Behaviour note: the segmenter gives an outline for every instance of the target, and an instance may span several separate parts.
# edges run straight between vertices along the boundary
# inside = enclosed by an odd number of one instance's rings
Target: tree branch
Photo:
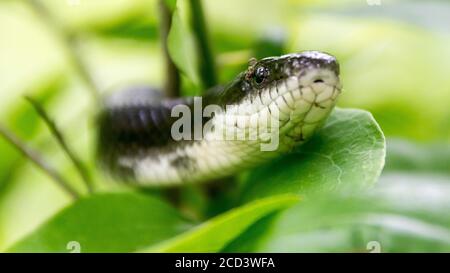
[[[65,191],[74,199],[78,199],[80,197],[77,191],[70,186],[70,182],[69,184],[58,171],[51,166],[42,158],[40,154],[33,150],[29,147],[15,135],[7,129],[0,124],[0,135],[29,159],[39,168],[43,171]]]
[[[44,121],[52,134],[73,163],[77,170],[81,178],[84,182],[87,188],[89,193],[93,193],[93,182],[86,168],[72,150],[68,146],[63,136],[53,120],[49,116],[43,107],[35,100],[29,96],[25,96],[25,98],[33,107],[38,114]]]

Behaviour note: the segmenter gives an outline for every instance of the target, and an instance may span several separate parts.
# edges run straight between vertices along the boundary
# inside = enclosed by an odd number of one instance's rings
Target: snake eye
[[[255,72],[254,75],[254,82],[259,85],[260,84],[261,84],[268,78],[269,74],[269,70],[267,68],[263,67],[258,67]]]

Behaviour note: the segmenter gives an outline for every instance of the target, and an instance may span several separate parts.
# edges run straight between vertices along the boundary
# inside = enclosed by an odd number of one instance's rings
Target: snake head
[[[296,142],[307,140],[326,118],[334,106],[342,87],[339,78],[339,64],[335,57],[328,54],[316,51],[308,51],[300,53],[289,54],[281,56],[265,58],[258,61],[253,60],[246,71],[240,74],[224,91],[222,95],[222,102],[233,105],[227,112],[228,116],[238,116],[237,120],[245,117],[262,116],[261,113],[266,112],[273,117],[277,113],[276,119],[278,120],[282,130],[280,132]]]
[[[336,85],[339,75],[339,65],[335,57],[328,54],[316,51],[306,51],[306,52],[294,54],[289,54],[278,57],[273,57],[265,58],[251,65],[247,71],[246,78],[255,89],[262,89],[269,85],[285,80],[291,77],[297,77],[299,80],[299,85],[306,86],[311,84],[320,82],[332,85]]]
[[[290,84],[287,88],[300,88],[317,85],[317,90],[324,84],[341,89],[339,78],[340,70],[338,61],[331,55],[322,52],[314,51],[306,51],[301,53],[289,54],[277,57],[270,57],[262,59],[258,61],[253,58],[249,60],[249,65],[246,71],[242,73],[227,87],[222,95],[222,102],[233,103],[239,103],[246,99],[257,95],[261,96],[270,95],[267,91],[274,87],[280,87],[282,92],[284,88],[281,84]],[[294,86],[293,78],[297,79],[297,86]]]

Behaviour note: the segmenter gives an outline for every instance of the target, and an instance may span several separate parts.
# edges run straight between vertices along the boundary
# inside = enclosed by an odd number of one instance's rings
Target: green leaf
[[[135,193],[108,193],[81,199],[59,213],[35,231],[12,247],[8,252],[69,252],[66,248],[68,243],[74,241],[79,243],[81,247],[81,252],[131,252],[167,239],[188,229],[191,225],[188,221],[184,220],[177,211],[165,203],[153,197]]]
[[[106,26],[103,28],[92,29],[91,31],[98,35],[102,36],[102,38],[114,38],[129,39],[149,41],[154,41],[158,39],[158,29],[157,24],[148,18],[134,17],[124,22],[116,25]]]
[[[367,188],[376,182],[383,168],[385,153],[385,140],[382,132],[370,113],[360,110],[336,109],[332,114],[323,128],[306,144],[270,163],[256,169],[249,174],[242,195],[244,201],[272,195],[287,193],[304,194],[312,192],[326,192],[334,190],[350,189],[354,190]]]
[[[199,74],[198,76],[199,67],[197,54],[194,37],[190,29],[188,21],[186,7],[186,1],[177,1],[177,5],[172,17],[172,25],[168,37],[168,49],[170,56],[177,67],[190,81],[197,85],[199,84]]]
[[[121,25],[125,25],[128,21],[134,18],[149,19],[156,21],[157,7],[153,1],[128,1],[120,0],[118,1],[86,1],[75,6],[68,5],[67,2],[55,1],[44,1],[47,8],[54,14],[71,30],[82,33],[88,31],[94,31],[101,30]]]
[[[174,11],[176,9],[177,1],[178,0],[166,0],[164,1],[165,3],[171,11]]]
[[[387,142],[387,150],[386,165],[384,171],[400,171],[429,172],[450,175],[450,144],[444,143],[420,144],[405,140],[399,139],[389,139]]]
[[[368,252],[373,246],[379,244],[381,252],[446,252],[450,251],[450,193],[450,179],[446,179],[412,175],[403,173],[388,179],[382,179],[377,188],[362,195],[343,195],[334,193],[326,195],[316,196],[276,215],[272,215],[261,220],[239,236],[222,251],[228,252],[241,252],[245,251],[258,252]]]
[[[161,244],[145,250],[147,252],[217,252],[252,224],[264,216],[275,211],[286,208],[298,202],[299,197],[291,195],[283,195],[259,200],[241,207],[231,210],[208,221],[191,230]]]

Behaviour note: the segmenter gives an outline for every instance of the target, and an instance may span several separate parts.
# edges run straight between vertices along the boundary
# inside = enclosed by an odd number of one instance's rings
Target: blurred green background
[[[450,183],[450,1],[421,1],[381,0],[379,5],[370,5],[363,0],[330,1],[270,0],[212,0],[204,2],[212,46],[220,71],[220,83],[226,82],[246,66],[247,61],[251,56],[261,57],[305,50],[321,50],[335,55],[340,62],[344,90],[338,105],[365,109],[372,112],[388,139],[388,156],[382,182],[394,179],[408,182],[413,177],[424,182]],[[29,6],[25,0],[1,0],[0,5],[0,121],[32,145],[39,148],[66,176],[77,178],[74,168],[57,146],[43,123],[23,98],[23,94],[31,94],[40,100],[60,126],[68,141],[89,165],[93,175],[98,176],[93,158],[95,125],[93,117],[97,109],[84,83],[77,74],[64,43]],[[161,86],[164,79],[162,51],[160,40],[157,0],[47,0],[43,2],[71,33],[75,33],[82,41],[81,53],[102,93],[131,83],[144,83]],[[71,201],[67,196],[0,137],[0,252],[32,230]],[[110,191],[120,187],[113,184],[103,183],[97,187]],[[74,186],[83,189],[79,180]]]

